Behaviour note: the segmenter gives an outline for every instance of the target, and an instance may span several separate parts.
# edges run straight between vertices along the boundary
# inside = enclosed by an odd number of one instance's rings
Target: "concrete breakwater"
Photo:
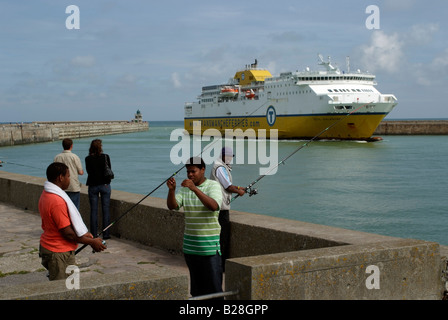
[[[32,143],[49,142],[68,138],[75,139],[95,136],[99,136],[144,131],[149,130],[149,123],[145,121],[76,121],[72,122],[36,122],[21,124],[4,124],[0,125],[0,146],[7,146],[27,144]]]
[[[398,238],[278,218],[231,210],[231,259],[226,261],[225,291],[238,292],[232,299],[250,300],[329,299],[335,300],[356,299],[380,300],[385,299],[442,299],[446,284],[447,255],[445,247],[433,242]],[[132,212],[111,228],[113,236],[130,240],[174,253],[181,253],[184,224],[183,213],[166,209],[166,199],[148,197],[134,208]],[[32,215],[38,212],[37,204],[46,179],[0,171],[0,202],[28,210]],[[22,285],[28,290],[20,296],[13,296],[18,299],[59,299],[63,298],[74,299],[66,288],[56,290],[51,282],[37,287]],[[113,190],[111,201],[111,217],[113,221],[140,200],[142,195]],[[85,222],[89,221],[89,206],[87,189],[84,185],[81,192],[81,213]],[[185,293],[187,289],[185,281],[179,282],[180,276],[173,271],[168,275],[172,281],[165,286],[170,289],[173,283]],[[75,299],[92,299],[92,288]],[[117,290],[114,285],[103,282],[103,292]],[[98,291],[97,299],[107,299],[111,297]],[[137,275],[128,279],[130,286],[134,286]],[[146,290],[150,290],[154,283],[145,285]],[[143,293],[138,299],[146,299]]]
[[[448,120],[383,120],[377,128],[374,133],[376,135],[448,135]]]
[[[70,138],[74,139],[97,136],[146,131],[149,129],[149,123],[145,121],[75,121],[71,122],[36,122],[21,124],[0,124],[0,146],[9,146],[44,142],[48,142]],[[375,130],[374,135],[448,135],[448,120],[386,120],[381,122],[377,129]]]

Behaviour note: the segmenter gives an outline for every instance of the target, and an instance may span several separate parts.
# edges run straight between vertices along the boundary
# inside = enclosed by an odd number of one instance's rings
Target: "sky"
[[[196,101],[202,86],[225,83],[240,69],[257,59],[259,67],[267,68],[274,75],[287,71],[304,70],[307,66],[314,70],[319,69],[317,54],[328,57],[344,71],[346,67],[346,56],[350,57],[350,69],[368,71],[376,75],[377,89],[384,94],[395,94],[399,103],[385,119],[448,118],[448,103],[445,95],[448,90],[448,0],[385,0],[381,1],[347,0],[334,1],[260,0],[255,1],[175,0],[154,1],[142,0],[115,1],[97,0],[32,0],[10,1],[0,0],[0,122],[131,120],[139,109],[146,121],[182,120],[185,102]],[[78,12],[66,9],[71,5],[76,5]],[[373,5],[376,10],[367,10]]]

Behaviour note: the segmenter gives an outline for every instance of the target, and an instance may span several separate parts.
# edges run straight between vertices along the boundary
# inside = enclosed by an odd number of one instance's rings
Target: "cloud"
[[[400,68],[401,62],[404,56],[403,49],[404,42],[402,41],[397,33],[389,35],[382,31],[380,30],[373,32],[370,44],[361,47],[362,55],[362,63],[366,66],[368,70],[373,72],[382,71],[390,72],[390,73],[398,71]]]
[[[299,43],[305,39],[305,37],[301,34],[295,31],[286,31],[284,32],[271,34],[270,37],[274,42],[297,43]]]
[[[257,59],[260,67],[266,67],[274,76],[283,71],[302,70],[308,65],[315,69],[316,53],[329,54],[342,65],[346,54],[352,57],[352,70],[359,68],[376,73],[379,83],[402,99],[409,97],[409,107],[400,110],[421,109],[414,96],[437,104],[447,85],[448,65],[446,0],[431,4],[415,0],[377,0],[381,13],[381,30],[367,30],[364,23],[367,17],[365,9],[371,2],[355,5],[342,2],[335,5],[329,1],[299,2],[288,0],[280,6],[275,2],[263,0],[255,5],[247,2],[229,3],[204,1],[194,2],[160,2],[156,5],[145,0],[131,5],[116,1],[109,3],[80,0],[81,30],[69,30],[65,29],[65,6],[52,6],[46,1],[32,4],[26,9],[12,1],[2,4],[0,36],[5,44],[0,54],[0,67],[4,75],[0,87],[0,107],[3,121],[54,117],[66,103],[74,103],[65,109],[62,118],[73,117],[91,119],[98,110],[97,118],[103,117],[101,106],[122,110],[123,106],[132,105],[154,107],[151,117],[161,119],[182,118],[182,102],[194,100],[204,85],[224,83],[239,69]],[[31,111],[10,115],[15,105]],[[79,106],[89,106],[91,110],[83,115],[78,112]],[[49,110],[48,114],[35,112],[37,106]],[[440,113],[446,116],[447,110],[442,108]],[[332,7],[331,11],[321,9],[325,7]],[[162,102],[166,108],[157,108]],[[422,93],[414,88],[425,89]]]
[[[95,65],[96,61],[94,57],[92,56],[77,56],[71,60],[71,64],[74,66],[83,67],[91,67]]]
[[[427,24],[423,24],[413,25],[411,28],[410,33],[406,34],[403,38],[407,45],[417,45],[419,46],[429,44],[433,39],[433,35],[439,31],[439,25],[434,23]]]
[[[439,69],[446,71],[444,72],[448,72],[448,47],[443,53],[436,57],[434,59],[431,64],[434,69]]]
[[[177,72],[173,72],[175,73],[172,73],[171,77],[173,84],[175,88],[179,88],[182,87],[182,83],[181,83],[179,74]]]
[[[400,12],[409,10],[413,8],[416,4],[418,0],[384,0],[384,5],[387,10],[396,11],[400,11]]]
[[[445,85],[448,74],[448,48],[441,53],[435,56],[432,61],[428,64],[417,64],[414,68],[415,77],[418,84],[426,86]]]
[[[423,48],[430,46],[434,43],[435,36],[440,29],[438,24],[432,23],[426,24],[417,24],[412,26],[405,32],[388,34],[382,30],[378,30],[373,32],[368,45],[364,45],[360,47],[361,57],[361,62],[369,71],[376,72],[381,72],[394,73],[401,70],[416,71],[418,70],[419,74],[423,74],[423,68],[434,69],[432,59],[435,59],[434,52]],[[438,58],[444,60],[443,55]]]

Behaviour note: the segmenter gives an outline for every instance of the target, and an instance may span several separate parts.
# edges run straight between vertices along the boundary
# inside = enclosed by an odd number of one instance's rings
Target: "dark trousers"
[[[102,227],[101,231],[105,229],[110,223],[110,205],[111,189],[110,185],[99,185],[95,186],[88,186],[88,193],[91,211],[90,220],[90,228],[93,235],[95,238],[98,234],[98,206],[99,200],[101,200],[102,212],[103,217],[102,222]],[[109,230],[106,230],[103,235],[103,238],[110,238]]]
[[[78,210],[79,210],[80,206],[80,192],[70,192],[66,191],[67,194],[72,201],[74,203]]]
[[[214,293],[223,292],[222,287],[222,281],[223,277],[221,265],[221,257],[217,252],[216,255],[210,256],[205,256],[185,254],[185,260],[190,272],[190,292],[193,297]]]
[[[224,272],[225,270],[225,260],[229,258],[230,254],[230,225],[229,210],[221,210],[219,213],[219,223],[221,227],[220,242],[222,257],[221,255],[222,261],[222,268]]]

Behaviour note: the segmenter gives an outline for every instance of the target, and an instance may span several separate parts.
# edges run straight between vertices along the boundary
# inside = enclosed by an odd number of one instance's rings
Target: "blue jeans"
[[[216,255],[210,256],[205,256],[185,254],[184,257],[190,273],[190,292],[193,297],[203,295],[214,293],[223,292],[222,285],[223,273],[221,263],[221,257],[217,252]]]
[[[88,186],[88,193],[91,211],[90,220],[90,228],[93,235],[95,238],[98,234],[98,206],[99,198],[101,198],[102,213],[103,217],[102,224],[102,230],[107,227],[110,223],[110,204],[111,188],[109,184],[103,184],[105,185]],[[103,238],[110,238],[109,229],[103,233]]]
[[[80,204],[80,192],[70,192],[66,191],[67,194],[72,201],[74,203],[78,210],[79,210]]]

